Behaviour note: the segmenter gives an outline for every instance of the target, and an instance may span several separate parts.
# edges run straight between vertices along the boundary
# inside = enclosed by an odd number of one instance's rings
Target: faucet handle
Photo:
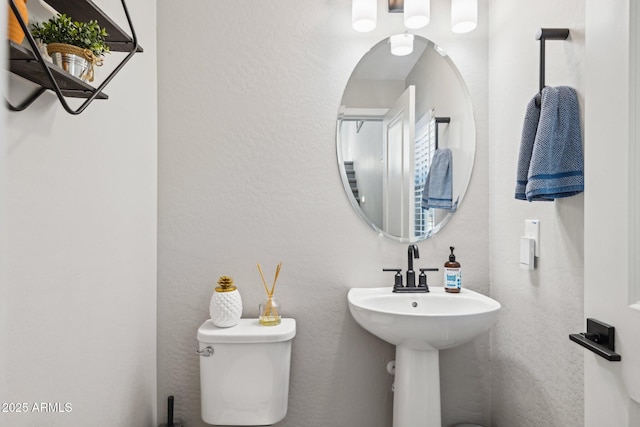
[[[383,271],[388,272],[396,272],[396,273],[394,277],[394,284],[393,289],[403,288],[403,278],[401,273],[402,269],[393,269],[383,268]]]
[[[426,292],[429,292],[429,288],[428,288],[426,271],[437,271],[440,269],[436,268],[420,268],[419,271],[420,271],[418,287],[421,287],[426,288]]]

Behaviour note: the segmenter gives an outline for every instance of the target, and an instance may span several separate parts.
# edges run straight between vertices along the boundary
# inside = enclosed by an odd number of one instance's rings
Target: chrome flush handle
[[[202,350],[197,350],[196,353],[204,357],[209,357],[213,355],[214,354],[214,350],[211,346],[207,346]]]

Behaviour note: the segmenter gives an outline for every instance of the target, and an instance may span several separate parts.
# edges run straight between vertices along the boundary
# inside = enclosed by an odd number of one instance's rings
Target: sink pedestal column
[[[435,350],[414,350],[405,348],[397,345],[396,350],[394,399],[393,416],[393,427],[441,427],[440,377],[439,366],[439,352]]]

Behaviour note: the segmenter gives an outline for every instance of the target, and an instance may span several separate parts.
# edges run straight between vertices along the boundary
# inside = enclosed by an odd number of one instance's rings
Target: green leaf
[[[74,21],[65,14],[58,14],[47,21],[40,23],[34,23],[31,27],[31,33],[34,38],[46,44],[51,43],[65,43],[80,47],[90,49],[98,57],[110,52],[105,40],[108,35],[105,29],[100,27],[96,20],[92,20],[87,23]]]

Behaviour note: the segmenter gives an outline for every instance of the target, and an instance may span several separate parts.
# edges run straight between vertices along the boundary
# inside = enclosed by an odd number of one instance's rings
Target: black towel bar
[[[545,86],[545,40],[566,40],[569,35],[569,29],[563,28],[542,28],[537,31],[535,38],[540,41],[540,78],[539,93],[536,99],[536,105],[541,106],[541,95],[542,91]]]

